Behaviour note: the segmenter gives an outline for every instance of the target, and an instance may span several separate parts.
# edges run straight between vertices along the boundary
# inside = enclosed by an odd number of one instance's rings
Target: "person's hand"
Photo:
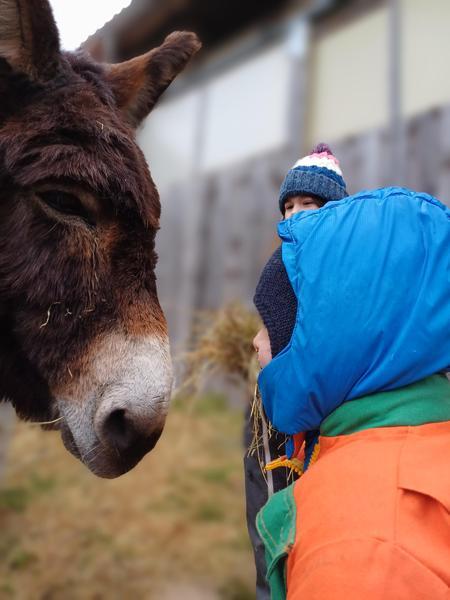
[[[272,356],[269,336],[266,328],[264,327],[259,330],[253,341],[253,345],[258,356],[258,361],[262,369],[272,360]]]

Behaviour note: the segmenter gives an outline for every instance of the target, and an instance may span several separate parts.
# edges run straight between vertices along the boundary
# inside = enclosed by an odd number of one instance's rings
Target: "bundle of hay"
[[[261,326],[259,318],[240,303],[234,302],[218,310],[200,314],[194,330],[194,339],[191,350],[184,356],[185,371],[186,375],[182,388],[193,387],[195,391],[199,390],[204,380],[209,377],[217,374],[225,376],[237,383],[243,383],[253,389],[257,377],[258,367],[252,341]]]
[[[194,341],[191,349],[185,356],[185,378],[180,390],[192,389],[198,394],[205,379],[217,374],[228,377],[234,382],[246,385],[248,396],[252,399],[251,414],[253,437],[248,453],[257,455],[262,471],[267,458],[267,450],[263,450],[272,432],[271,427],[265,417],[256,383],[259,370],[259,366],[253,344],[253,340],[261,325],[259,317],[238,302],[233,302],[216,311],[200,314],[194,333]]]

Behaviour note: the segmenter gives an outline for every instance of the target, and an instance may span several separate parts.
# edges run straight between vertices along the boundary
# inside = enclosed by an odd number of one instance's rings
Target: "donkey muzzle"
[[[59,400],[59,408],[64,420],[62,431],[63,440],[68,450],[82,461],[92,472],[101,477],[114,478],[133,468],[156,444],[163,430],[169,405],[172,383],[172,369],[167,341],[145,338],[120,340],[115,335],[113,339],[103,340],[89,368],[83,376],[83,380],[73,385],[73,389]]]

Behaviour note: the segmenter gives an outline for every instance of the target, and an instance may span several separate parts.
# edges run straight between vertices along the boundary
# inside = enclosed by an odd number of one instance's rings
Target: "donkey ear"
[[[0,0],[0,57],[7,61],[14,72],[23,72],[32,80],[47,80],[52,78],[57,70],[59,58],[59,38],[57,29],[50,6],[47,0]]]
[[[200,48],[201,44],[196,35],[190,32],[174,32],[167,37],[162,45],[145,54],[125,62],[107,66],[107,79],[114,92],[118,106],[124,111],[130,123],[135,127],[150,113],[160,96],[186,65],[190,59]]]

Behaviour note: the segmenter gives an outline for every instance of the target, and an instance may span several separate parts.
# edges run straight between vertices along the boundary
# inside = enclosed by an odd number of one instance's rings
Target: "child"
[[[297,308],[297,300],[285,269],[279,247],[270,259],[264,269],[254,297],[255,304],[266,326],[255,336],[254,345],[262,368],[289,343],[294,327]],[[346,186],[338,162],[326,144],[319,144],[311,153],[298,161],[287,174],[280,190],[279,206],[283,219],[289,219],[298,212],[316,210],[323,206],[327,201],[341,199],[347,196]],[[263,546],[255,527],[256,514],[267,501],[267,485],[261,472],[258,460],[253,456],[247,456],[245,460],[245,474],[248,528],[254,551],[257,574],[257,600],[265,600],[271,595],[265,578],[266,572]],[[293,480],[284,468],[273,472],[273,480],[275,492],[284,488]],[[285,443],[285,436],[274,433],[269,441],[272,458],[276,459]],[[252,434],[250,422],[246,428],[246,446],[250,444]]]
[[[268,577],[273,599],[328,598],[356,598],[394,600],[448,597],[450,586],[450,473],[448,466],[450,447],[450,383],[441,373],[450,367],[450,211],[433,197],[396,187],[360,193],[309,212],[301,212],[280,223],[279,232],[283,243],[282,260],[297,301],[294,318],[291,311],[286,320],[274,279],[262,276],[254,299],[266,327],[269,341],[261,333],[256,341],[263,368],[258,381],[267,417],[280,432],[301,437],[306,432],[320,427],[320,450],[315,462],[298,481],[273,496],[258,515],[258,529],[265,544]],[[277,337],[280,331],[290,330],[280,350]]]
[[[338,161],[327,144],[320,143],[309,154],[298,161],[287,173],[280,190],[279,207],[284,219],[290,219],[293,215],[303,211],[316,210],[322,207],[330,200],[340,200],[348,196],[342,172]],[[272,331],[270,337],[267,327],[263,327],[254,339],[254,344],[261,368],[265,366],[289,341],[294,325],[297,302],[285,270],[281,256],[281,247],[279,247],[266,265],[255,293],[254,303],[263,320]],[[280,328],[270,316],[274,309],[278,319],[281,311],[290,314],[289,322],[280,336]],[[275,286],[270,298],[266,298],[267,290],[267,279]],[[269,337],[276,346],[275,351],[270,345]],[[280,307],[280,303],[285,305]]]

